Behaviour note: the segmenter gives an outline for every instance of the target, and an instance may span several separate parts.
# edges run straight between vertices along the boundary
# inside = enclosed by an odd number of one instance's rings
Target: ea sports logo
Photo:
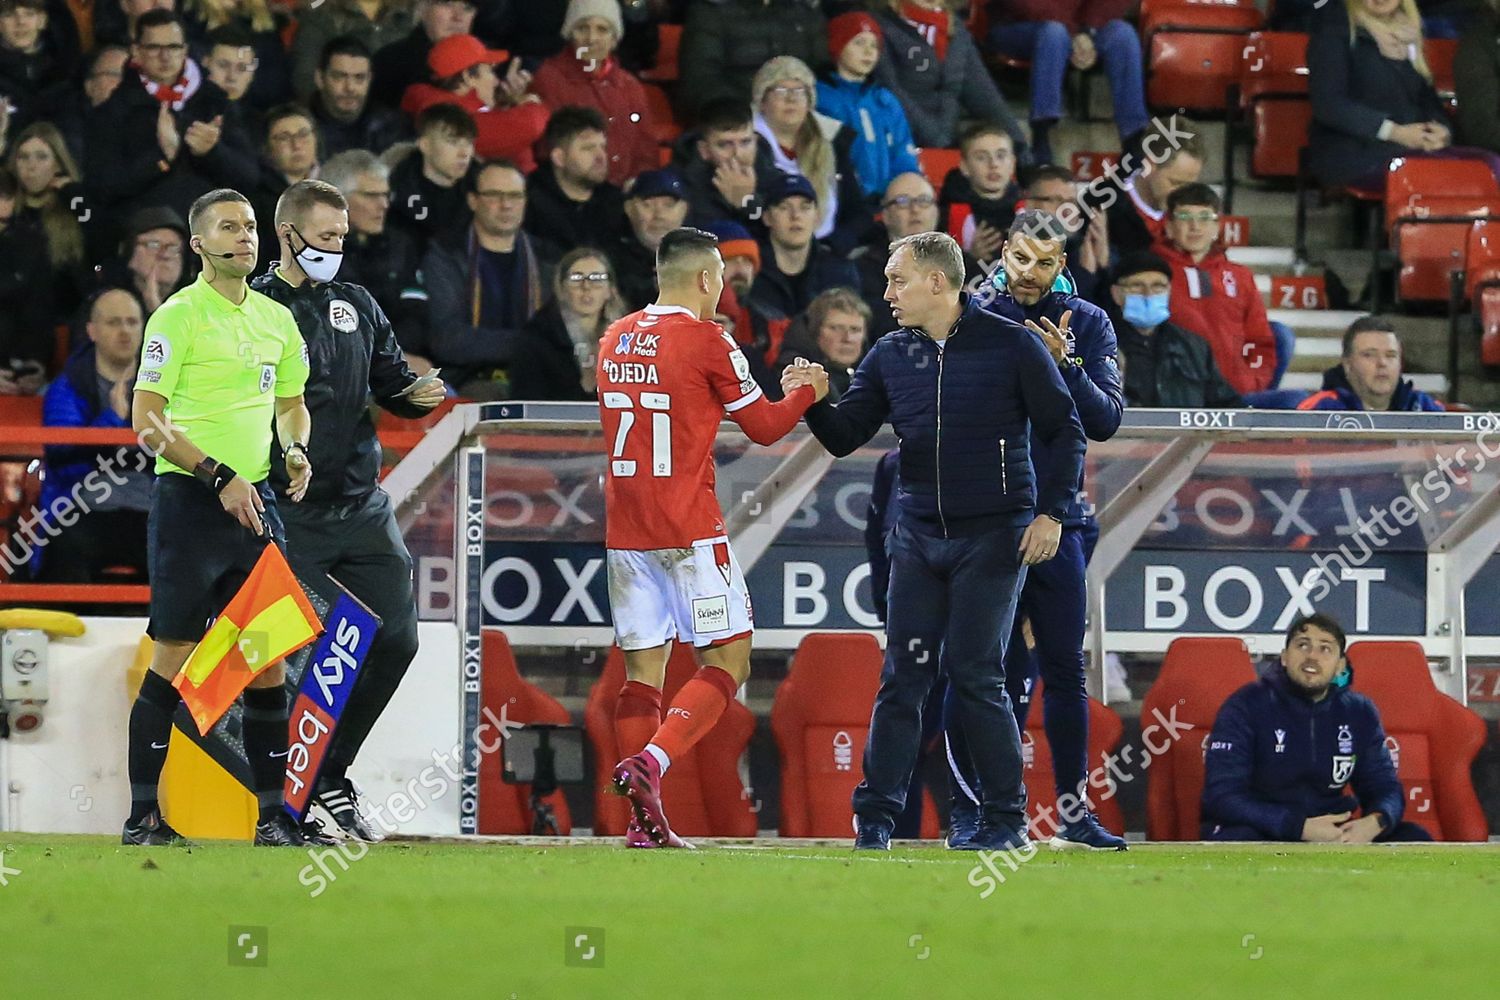
[[[329,306],[329,323],[336,330],[343,333],[352,333],[358,328],[359,322],[358,314],[354,307],[346,301],[341,299],[334,299]]]

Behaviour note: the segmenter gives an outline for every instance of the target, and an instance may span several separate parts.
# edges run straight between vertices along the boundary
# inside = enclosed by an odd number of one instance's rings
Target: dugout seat
[[[784,837],[850,838],[853,831],[852,792],[862,778],[862,758],[884,656],[875,637],[861,633],[811,633],[801,640],[791,662],[788,675],[776,692],[770,720],[781,758],[781,806],[779,832]],[[930,793],[925,793],[920,837],[933,840],[942,834]]]
[[[482,664],[481,705],[497,719],[510,722],[568,725],[572,722],[568,711],[552,697],[522,678],[506,635],[500,629],[486,628],[482,630]],[[533,813],[530,807],[531,786],[527,783],[510,785],[503,782],[503,750],[482,755],[479,766],[479,810],[477,828],[479,834],[507,834],[526,835],[532,833]],[[571,833],[571,817],[562,791],[558,790],[546,799],[554,811],[560,836]]]
[[[1151,840],[1200,840],[1201,802],[1204,778],[1204,747],[1219,709],[1230,694],[1257,678],[1249,652],[1243,641],[1235,638],[1183,638],[1171,642],[1158,676],[1142,703],[1142,726],[1152,725],[1156,717],[1171,718],[1194,727],[1152,760],[1147,775],[1147,837]]]
[[[674,760],[661,786],[664,805],[673,830],[684,837],[754,837],[758,828],[752,792],[740,780],[739,761],[755,731],[755,715],[742,703],[733,699],[716,725],[683,759]],[[615,741],[614,718],[617,696],[626,679],[624,656],[618,648],[611,648],[600,676],[591,689],[585,709],[585,723],[594,757],[595,835],[623,836],[630,818],[627,800],[610,792],[612,767],[623,756]],[[662,708],[664,713],[681,687],[697,672],[698,665],[689,644],[674,643],[667,669]]]
[[[1354,673],[1353,688],[1376,702],[1399,777],[1406,791],[1405,820],[1421,825],[1439,841],[1487,841],[1488,825],[1471,780],[1471,766],[1486,739],[1486,725],[1477,714],[1437,690],[1420,643],[1408,641],[1364,641],[1351,644],[1346,652]]]
[[[1043,829],[1038,826],[1038,817],[1044,807],[1056,818],[1056,795],[1050,747],[1045,737],[1042,685],[1039,680],[1033,687],[1026,728],[1022,735],[1023,769],[1028,798],[1028,813],[1033,839],[1046,839],[1056,832],[1054,827]],[[1088,763],[1090,770],[1105,767],[1106,759],[1120,744],[1124,727],[1119,715],[1099,701],[1090,697]],[[1113,833],[1124,836],[1124,823],[1118,793],[1105,798],[1100,788],[1090,786],[1088,790],[1090,799],[1102,824]]]

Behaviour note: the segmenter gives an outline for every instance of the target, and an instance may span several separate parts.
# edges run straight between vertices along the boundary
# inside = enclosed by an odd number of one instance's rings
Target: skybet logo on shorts
[[[721,596],[696,598],[692,602],[693,624],[695,633],[706,634],[727,631],[729,626],[727,597]]]

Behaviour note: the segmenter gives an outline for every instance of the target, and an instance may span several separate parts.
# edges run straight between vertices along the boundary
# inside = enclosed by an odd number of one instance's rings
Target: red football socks
[[[710,731],[719,719],[739,686],[727,672],[717,667],[703,666],[681,689],[666,713],[665,721],[649,741],[673,760],[679,759]]]
[[[618,694],[614,720],[618,754],[623,758],[639,754],[661,725],[661,691],[647,683],[628,679]]]

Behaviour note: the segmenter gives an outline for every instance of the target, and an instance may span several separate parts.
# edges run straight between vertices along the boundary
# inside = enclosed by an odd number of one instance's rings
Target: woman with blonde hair
[[[752,80],[753,128],[768,142],[777,168],[785,173],[801,175],[810,182],[817,196],[819,219],[814,236],[827,242],[841,255],[860,244],[873,219],[852,164],[851,151],[855,136],[847,126],[816,111],[817,80],[806,64],[793,56],[778,56],[763,64]]]
[[[1315,177],[1326,186],[1352,185],[1383,190],[1384,175],[1392,158],[1414,152],[1433,153],[1450,148],[1452,139],[1444,104],[1432,84],[1432,75],[1424,57],[1422,24],[1415,0],[1342,0],[1342,10],[1327,10],[1308,47],[1309,89],[1314,119],[1309,134],[1309,165]]]
[[[40,121],[17,134],[8,159],[8,169],[17,182],[19,194],[14,224],[41,236],[52,277],[54,319],[63,320],[71,304],[81,299],[87,282],[86,245],[83,220],[91,217],[80,182],[82,174],[67,147],[61,132],[52,124]]]
[[[520,400],[587,401],[596,399],[597,343],[610,323],[623,314],[609,258],[602,251],[585,246],[573,249],[561,259],[554,281],[554,298],[522,326],[509,370],[511,398]]]
[[[253,78],[244,97],[254,107],[262,111],[291,99],[290,59],[280,38],[287,20],[285,15],[272,10],[269,0],[182,0],[182,13],[192,57],[207,68],[212,46],[209,35],[217,29],[228,27],[238,28],[250,38],[249,52],[244,53],[244,60],[253,64]]]

